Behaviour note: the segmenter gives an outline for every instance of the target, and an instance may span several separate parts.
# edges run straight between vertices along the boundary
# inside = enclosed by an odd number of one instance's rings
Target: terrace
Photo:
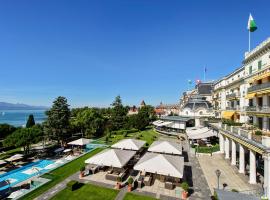
[[[267,136],[269,135],[268,132],[260,131],[261,135],[257,134],[256,136],[256,130],[251,127],[243,126],[231,126],[227,124],[224,124],[210,123],[209,126],[216,130],[222,130],[229,137],[235,140],[241,144],[249,148],[251,148],[258,153],[261,154],[266,151],[268,151],[268,148],[264,145],[262,140],[263,136]]]

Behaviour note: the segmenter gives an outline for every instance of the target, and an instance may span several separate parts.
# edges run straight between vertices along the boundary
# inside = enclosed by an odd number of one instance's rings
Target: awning
[[[195,139],[193,140],[198,139],[203,139],[215,136],[217,136],[217,135],[213,130],[209,130],[209,131],[202,133],[194,135],[189,136],[189,139]]]
[[[196,134],[198,134],[206,132],[209,130],[207,127],[192,127],[190,128],[186,128],[186,132],[188,136]]]
[[[153,122],[154,125],[159,127],[164,126],[166,126],[173,123],[173,122],[168,121],[164,122],[160,120]]]
[[[266,72],[261,74],[260,74],[254,77],[253,80],[254,81],[258,80],[269,77],[270,76],[270,72]]]
[[[251,99],[256,96],[256,93],[249,93],[251,94],[247,94],[245,98],[247,99]]]
[[[235,111],[223,111],[222,114],[222,118],[227,119],[232,119],[233,114],[234,116]]]

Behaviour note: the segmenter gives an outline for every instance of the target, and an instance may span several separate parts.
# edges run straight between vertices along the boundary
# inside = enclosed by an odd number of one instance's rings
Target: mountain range
[[[16,104],[4,102],[0,102],[0,110],[44,110],[48,109],[48,107],[42,106],[33,106],[25,104],[17,103]]]

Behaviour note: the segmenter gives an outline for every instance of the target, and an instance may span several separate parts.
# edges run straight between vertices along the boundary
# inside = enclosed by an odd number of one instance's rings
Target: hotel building
[[[245,58],[243,62],[245,69],[246,76],[246,80],[249,85],[247,92],[248,105],[246,108],[247,115],[249,116],[249,122],[257,126],[264,131],[270,131],[270,38],[265,41],[253,50],[245,55]]]
[[[217,131],[219,136],[220,152],[224,154],[225,159],[228,159],[232,165],[237,167],[240,173],[249,175],[249,183],[254,184],[261,183],[263,188],[261,195],[266,196],[269,200],[270,196],[270,136],[269,132],[270,128],[270,38],[263,42],[250,52],[246,53],[241,67],[230,74],[216,81],[214,85],[213,98],[213,106],[215,110],[215,116],[219,118],[230,119],[236,122],[240,122],[244,124],[242,126],[223,123],[209,125]],[[259,188],[254,191],[259,193]],[[257,131],[254,131],[254,127],[257,127]],[[256,125],[251,128],[250,125]]]
[[[214,86],[213,97],[213,105],[215,112],[215,117],[220,118],[230,119],[235,121],[244,123],[248,119],[245,113],[245,109],[248,103],[246,99],[247,84],[245,80],[246,71],[244,66],[235,70],[235,71],[219,80],[215,82]]]

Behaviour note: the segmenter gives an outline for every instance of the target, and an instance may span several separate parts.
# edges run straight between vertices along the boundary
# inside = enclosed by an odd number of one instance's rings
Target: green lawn
[[[150,145],[154,141],[158,139],[153,137],[158,137],[158,133],[156,132],[152,129],[146,129],[148,130],[140,131],[136,132],[127,134],[127,135],[125,138],[123,134],[120,135],[112,134],[107,143],[105,141],[105,137],[103,137],[95,141],[95,143],[98,143],[111,145],[123,139],[128,138],[134,138],[142,140],[144,140]],[[141,136],[140,138],[138,137]]]
[[[43,175],[42,177],[52,179],[51,181],[42,186],[38,188],[32,192],[24,196],[22,199],[27,200],[33,199],[38,196],[45,192],[54,186],[68,177],[73,174],[80,170],[81,166],[83,166],[85,160],[103,150],[102,148],[98,148],[93,151],[88,153],[81,157],[65,165],[54,170],[49,173]]]
[[[156,198],[154,198],[146,196],[139,195],[132,193],[127,193],[124,198],[124,200],[156,200]]]
[[[61,191],[54,196],[51,200],[71,200],[75,199],[82,200],[114,200],[117,195],[119,191],[118,190],[110,189],[93,185],[91,184],[86,184],[74,191],[71,191],[68,189],[67,188]]]
[[[194,149],[199,153],[211,153],[216,152],[220,150],[219,144],[217,144],[212,147],[200,147],[200,146]]]

